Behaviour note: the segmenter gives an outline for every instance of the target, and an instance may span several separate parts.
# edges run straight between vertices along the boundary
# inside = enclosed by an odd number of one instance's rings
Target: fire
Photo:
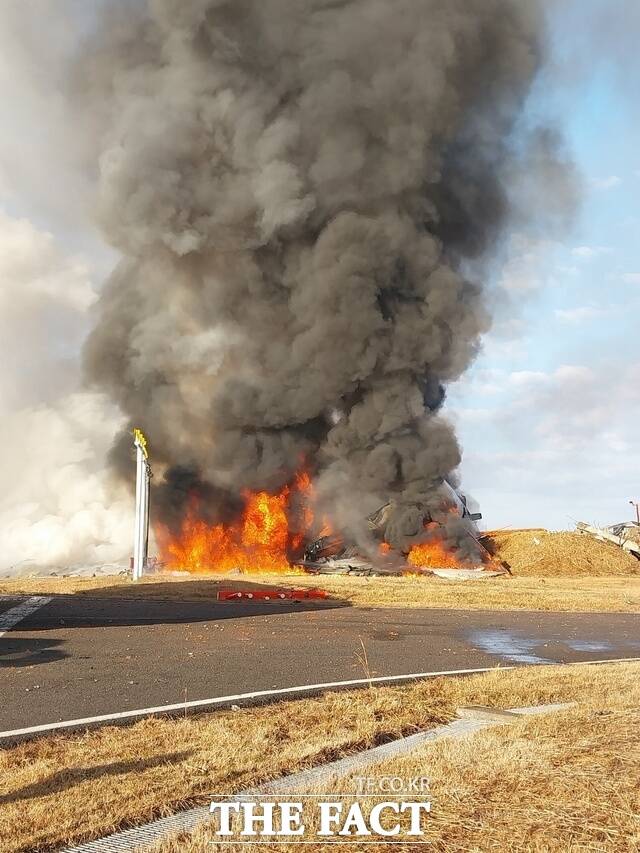
[[[455,553],[448,549],[441,537],[438,537],[438,525],[430,524],[424,527],[430,534],[429,541],[413,546],[407,557],[407,564],[419,568],[466,568],[465,564],[456,557]]]
[[[464,568],[454,555],[447,551],[441,542],[434,542],[420,544],[413,547],[407,557],[408,564],[415,567],[424,568]]]
[[[156,533],[161,559],[166,568],[198,573],[221,573],[238,572],[250,574],[305,574],[304,569],[295,563],[301,558],[306,545],[320,537],[332,536],[335,532],[328,518],[315,516],[313,483],[308,472],[302,469],[291,483],[275,495],[264,491],[243,493],[244,511],[234,523],[213,525],[202,519],[197,498],[193,498],[177,536],[164,527],[157,528]],[[412,547],[406,559],[407,571],[434,568],[463,568],[467,567],[446,544],[439,523],[425,524],[426,541]],[[381,559],[386,565],[393,554],[391,546],[383,540],[378,547]]]
[[[283,573],[304,574],[291,561],[291,554],[301,551],[306,539],[305,534],[313,529],[312,486],[308,472],[302,471],[291,486],[284,487],[277,495],[264,492],[244,492],[245,506],[241,519],[231,525],[210,525],[199,516],[198,501],[194,498],[177,536],[172,536],[168,528],[160,527],[156,532],[162,561],[168,569],[178,569],[194,573],[202,572]],[[296,525],[302,529],[296,532],[291,529],[291,515],[294,502],[300,517]]]

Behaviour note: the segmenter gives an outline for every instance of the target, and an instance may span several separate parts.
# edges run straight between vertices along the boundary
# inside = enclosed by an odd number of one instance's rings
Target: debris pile
[[[640,574],[640,561],[631,554],[612,542],[599,540],[577,532],[554,532],[541,529],[501,530],[489,532],[481,540],[494,557],[507,564],[516,576],[595,576]]]
[[[635,557],[640,560],[640,524],[633,522],[626,522],[615,524],[609,527],[601,528],[581,522],[577,523],[577,532],[581,534],[591,536],[599,540],[609,542],[617,546],[630,553]]]

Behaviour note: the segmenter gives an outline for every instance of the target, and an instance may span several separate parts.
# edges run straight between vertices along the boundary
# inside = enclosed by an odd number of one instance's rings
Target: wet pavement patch
[[[545,644],[540,638],[531,638],[519,635],[506,629],[480,629],[470,632],[469,638],[475,647],[487,653],[496,655],[506,660],[519,663],[554,663],[553,659],[543,657],[532,652]]]
[[[598,641],[567,640],[565,644],[575,651],[584,652],[604,652],[611,651],[613,647],[611,643]]]

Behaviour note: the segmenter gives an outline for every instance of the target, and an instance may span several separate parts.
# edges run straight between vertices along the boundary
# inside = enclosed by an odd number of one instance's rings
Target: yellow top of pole
[[[134,428],[133,432],[135,445],[139,447],[142,451],[145,458],[148,459],[148,455],[147,440],[143,432],[139,428]]]

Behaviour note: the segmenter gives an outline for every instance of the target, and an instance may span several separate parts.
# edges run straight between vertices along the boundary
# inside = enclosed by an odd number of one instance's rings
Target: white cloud
[[[556,309],[554,312],[555,317],[562,323],[570,325],[578,325],[602,317],[604,310],[592,305],[588,305],[567,309]]]
[[[567,265],[558,267],[558,272],[563,275],[570,276],[576,276],[579,271],[577,267],[572,265]]]
[[[599,246],[580,246],[572,249],[572,255],[583,260],[589,260],[602,255],[611,253],[612,251],[611,247]]]
[[[79,257],[68,256],[56,244],[51,235],[36,228],[27,220],[12,218],[0,210],[0,363],[0,411],[54,399],[73,388],[77,379],[77,355],[88,326],[88,310],[96,298],[87,264]]]
[[[484,368],[486,369],[477,369],[467,373],[450,388],[448,398],[455,400],[471,395],[483,397],[489,395],[493,396],[499,394],[504,390],[508,376],[504,370],[498,369]]]
[[[514,371],[509,375],[508,380],[510,385],[518,387],[537,385],[548,382],[550,379],[549,375],[543,372],[537,371]]]
[[[72,99],[65,99],[63,92],[69,72],[69,63],[74,54],[95,2],[87,3],[80,0],[59,0],[55,2],[25,3],[20,0],[3,0],[0,4],[0,125],[2,129],[2,144],[0,148],[0,193],[23,204],[26,199],[50,216],[57,226],[75,227],[79,221],[84,228],[90,201],[90,180],[78,163],[82,153]]]
[[[476,425],[491,422],[495,414],[494,409],[475,407],[468,407],[466,408],[457,408],[453,411],[449,411],[449,416],[457,423],[463,420],[470,425]]]
[[[557,248],[557,244],[551,241],[540,240],[521,234],[513,234],[509,241],[503,266],[500,286],[510,294],[515,295],[532,292],[540,288],[548,281],[549,273],[548,267],[550,254]]]
[[[640,366],[640,362],[621,366],[604,364],[594,369],[585,365],[564,365],[550,372],[519,371],[511,374],[507,394],[501,396],[493,409],[493,416],[480,418],[473,410],[468,422],[463,399],[457,413],[465,450],[462,470],[464,486],[481,502],[487,524],[562,527],[576,520],[610,523],[627,517],[629,499],[637,495],[637,471],[633,463],[633,451],[637,444],[637,424],[640,417]],[[479,435],[477,427],[481,421],[483,430]]]
[[[0,204],[5,203],[11,198],[12,194],[10,187],[10,182],[7,175],[5,169],[4,171],[0,162]]]
[[[590,367],[579,365],[560,365],[551,375],[551,380],[559,383],[570,382],[592,382],[595,378],[595,373]]]
[[[591,184],[596,190],[608,190],[619,186],[622,182],[620,177],[616,175],[611,175],[601,179],[592,179]]]
[[[55,299],[72,310],[84,313],[95,300],[96,296],[91,284],[88,265],[80,258],[66,255],[58,246],[50,233],[36,229],[29,220],[12,218],[0,209],[0,278],[4,285],[0,295],[0,307],[4,312],[18,299],[30,296],[36,299]]]
[[[627,273],[622,276],[623,282],[630,284],[640,284],[640,273]]]
[[[523,339],[500,340],[495,338],[487,338],[483,344],[483,355],[486,359],[506,363],[525,358],[527,354],[527,342]]]

